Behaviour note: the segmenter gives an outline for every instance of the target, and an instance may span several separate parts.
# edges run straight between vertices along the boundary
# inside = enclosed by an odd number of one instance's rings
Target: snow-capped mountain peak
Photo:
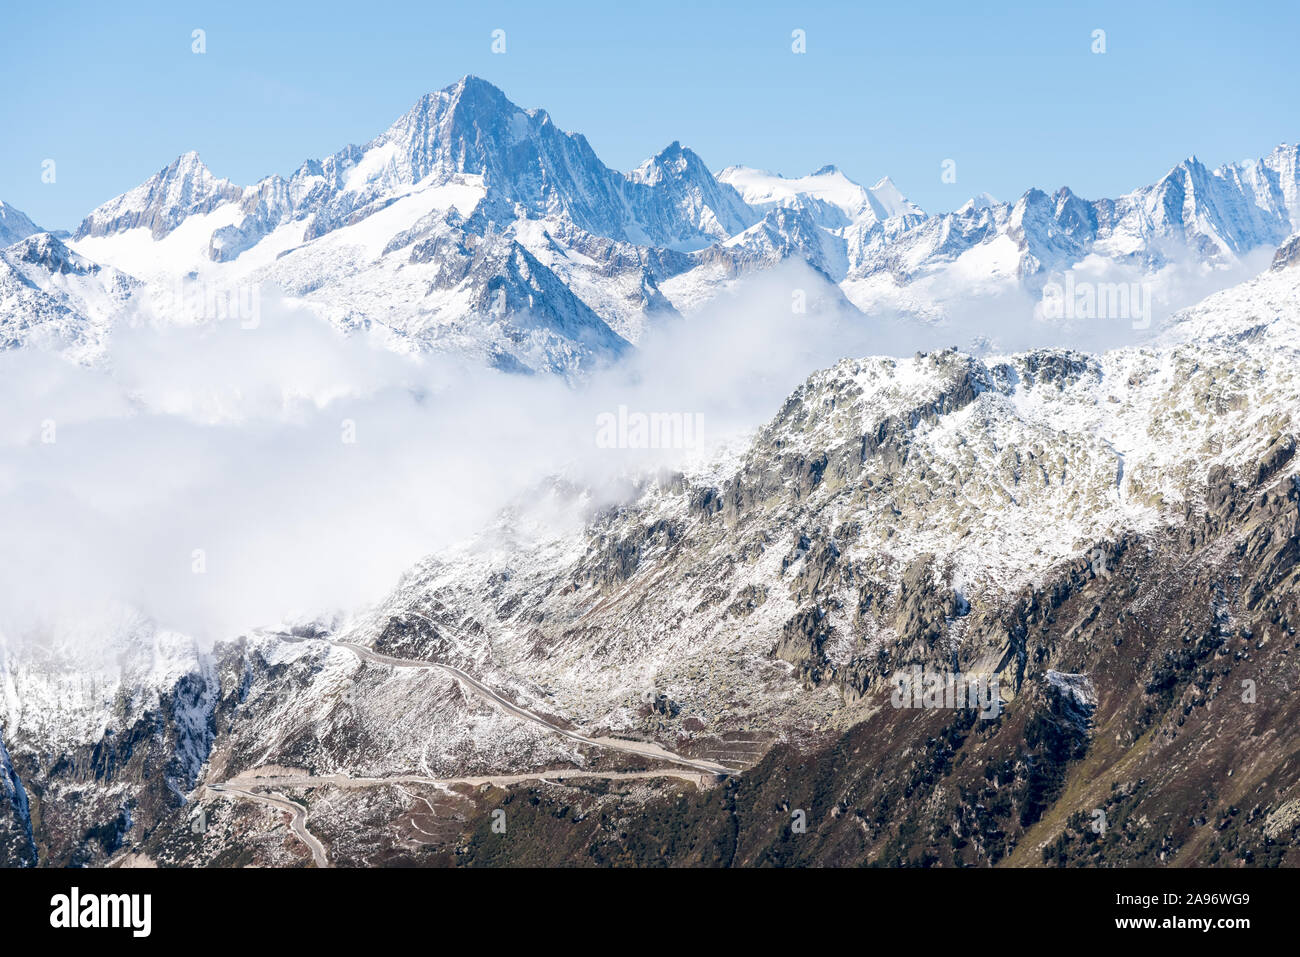
[[[869,189],[853,181],[834,165],[826,165],[805,177],[788,178],[762,170],[738,166],[729,167],[717,175],[718,180],[735,187],[748,204],[763,211],[780,206],[795,206],[807,209],[823,228],[841,228],[851,223],[877,223],[899,216],[923,218],[924,212],[905,198],[889,178],[885,176]]]
[[[645,160],[641,165],[627,175],[630,180],[652,186],[671,178],[678,178],[693,173],[704,165],[694,152],[683,147],[679,141],[675,140],[657,154]]]
[[[750,227],[760,218],[733,187],[716,179],[700,156],[674,141],[627,175],[629,199],[640,226],[652,226],[656,232],[677,236],[672,245],[678,248],[696,248],[726,239]]]
[[[72,251],[58,238],[47,232],[38,232],[14,244],[6,251],[11,261],[37,267],[52,275],[90,275],[101,269],[98,265]]]
[[[75,235],[76,239],[111,235],[139,227],[147,228],[155,240],[164,238],[190,215],[210,212],[221,204],[241,198],[242,190],[229,181],[215,177],[203,163],[197,152],[190,151],[183,154],[135,189],[100,206],[83,221]]]
[[[0,248],[20,241],[42,230],[34,223],[20,210],[0,200]]]
[[[1274,248],[1300,227],[1300,167],[1296,147],[1284,144],[1262,159],[1212,169],[1191,156],[1153,184],[1114,199],[1086,200],[1069,191],[1029,190],[1009,204],[982,193],[952,213],[929,217],[886,176],[865,187],[831,163],[796,178],[736,165],[713,175],[702,158],[676,140],[627,174],[603,164],[582,134],[563,131],[544,110],[520,107],[488,81],[469,75],[423,96],[376,137],[243,188],[213,175],[194,152],[184,154],[139,186],[91,212],[67,246],[90,261],[168,290],[191,274],[216,287],[270,283],[347,330],[380,326],[397,349],[452,349],[506,366],[572,370],[592,359],[590,343],[610,343],[617,353],[659,317],[691,313],[740,276],[788,262],[805,263],[824,276],[852,307],[940,319],[950,311],[952,291],[975,275],[990,296],[1024,285],[1031,293],[1048,275],[1088,263],[1155,273],[1179,259],[1216,267],[1237,263],[1252,249]],[[24,238],[37,228],[8,207],[0,207],[11,237]],[[28,342],[31,319],[4,316],[10,342]],[[484,304],[500,302],[506,289],[504,318]],[[576,328],[593,332],[580,344],[570,338]]]
[[[20,347],[37,342],[57,348],[69,348],[74,354],[93,355],[107,326],[124,307],[140,283],[116,269],[103,266],[70,249],[63,241],[49,233],[37,232],[0,251],[0,348]]]
[[[904,216],[924,216],[924,211],[918,206],[907,199],[889,177],[885,175],[867,191],[876,218],[881,220]]]
[[[993,195],[987,192],[982,192],[967,200],[956,212],[960,215],[968,214],[977,210],[990,209],[1001,204]]]
[[[1122,197],[1119,203],[1138,207],[1158,237],[1182,241],[1204,256],[1221,259],[1239,254],[1261,245],[1275,245],[1285,239],[1300,222],[1300,179],[1297,147],[1283,144],[1261,160],[1227,164],[1212,170],[1193,155],[1177,165],[1156,183]]]

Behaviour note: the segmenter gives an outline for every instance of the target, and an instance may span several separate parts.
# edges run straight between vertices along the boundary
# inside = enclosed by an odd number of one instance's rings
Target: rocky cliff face
[[[39,227],[34,223],[22,211],[0,201],[0,247],[11,245],[41,231]]]
[[[975,709],[894,708],[887,672],[923,655],[924,627],[904,630],[923,642],[865,682],[862,720],[796,736],[774,746],[756,766],[710,791],[657,797],[624,818],[612,813],[629,805],[627,797],[589,792],[576,796],[538,787],[525,802],[488,799],[524,817],[521,832],[547,838],[506,845],[481,829],[468,838],[461,857],[476,863],[557,863],[574,858],[553,850],[557,834],[582,849],[587,863],[734,865],[1041,866],[1294,866],[1300,859],[1294,689],[1300,502],[1295,481],[1255,483],[1221,479],[1212,508],[1194,513],[1178,527],[1110,542],[1105,572],[1082,560],[1068,564],[999,607],[973,611],[959,653],[1003,667],[1002,693],[1010,699],[999,716],[985,721]]]
[[[31,859],[45,865],[74,866],[98,863],[148,832],[156,818],[184,802],[206,763],[213,736],[212,720],[216,687],[207,658],[182,636],[157,631],[151,624],[128,614],[99,623],[113,638],[93,651],[81,646],[25,643],[6,647],[0,665],[4,691],[3,737],[10,782],[9,830],[27,830],[31,843]]]
[[[102,237],[138,228],[147,229],[154,240],[162,239],[191,216],[209,213],[226,203],[238,201],[244,191],[228,181],[214,177],[194,151],[182,155],[141,185],[93,211],[79,226],[73,238]]]
[[[1291,237],[1280,245],[1274,257],[1272,268],[1278,270],[1300,264],[1300,233]]]
[[[8,866],[31,866],[37,863],[38,858],[34,843],[29,802],[25,787],[13,766],[12,761],[2,742],[0,742],[0,860]]]

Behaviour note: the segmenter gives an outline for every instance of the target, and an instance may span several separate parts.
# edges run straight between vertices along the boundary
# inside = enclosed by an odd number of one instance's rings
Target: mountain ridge
[[[1300,843],[1291,660],[1300,619],[1299,268],[1285,263],[1182,312],[1153,342],[1092,355],[1059,348],[980,358],[954,349],[845,359],[809,374],[739,451],[681,472],[645,476],[622,502],[593,502],[582,488],[554,480],[513,505],[477,540],[419,561],[380,603],[354,614],[283,623],[221,643],[210,655],[127,614],[97,670],[0,647],[6,695],[0,770],[0,849],[12,863],[98,864],[129,852],[151,863],[307,864],[311,855],[222,786],[285,787],[312,807],[309,823],[336,862],[570,861],[633,854],[653,828],[741,835],[741,851],[715,858],[696,840],[658,852],[674,861],[992,865],[996,864],[1293,862]],[[490,707],[434,668],[403,677],[392,661],[458,669],[511,704],[593,740],[641,741],[740,771],[737,777],[588,787],[561,780],[566,771],[599,776],[647,767]],[[997,676],[1001,712],[987,719],[961,709],[907,710],[889,702],[895,675],[915,668]],[[479,827],[507,795],[527,794],[507,811],[529,822],[509,852],[492,852]],[[568,532],[530,534],[532,513],[559,509],[585,517]],[[1102,806],[1116,827],[1105,843],[1090,840],[1076,816]],[[810,841],[791,849],[784,803],[808,811]],[[1258,683],[1259,708],[1237,705],[1240,681]],[[476,774],[514,775],[491,789],[466,784]],[[188,822],[201,806],[212,830],[196,837]],[[563,841],[541,828],[547,814],[562,822]],[[734,810],[716,817],[720,793]]]
[[[74,252],[140,282],[143,299],[165,310],[168,292],[189,279],[220,290],[268,283],[344,330],[379,327],[396,349],[452,352],[502,368],[579,375],[615,359],[649,327],[703,309],[740,277],[789,263],[809,265],[848,312],[942,321],[967,302],[972,277],[989,298],[1038,297],[1047,282],[1073,269],[1162,283],[1164,274],[1190,266],[1219,284],[1230,282],[1236,265],[1260,248],[1274,248],[1300,228],[1300,148],[1283,144],[1262,159],[1210,169],[1192,156],[1154,182],[1115,199],[1085,200],[1064,186],[1052,193],[1032,187],[1010,203],[979,196],[952,213],[929,215],[906,199],[887,175],[865,188],[831,164],[793,180],[736,165],[713,174],[699,156],[676,140],[628,173],[605,166],[581,134],[559,130],[544,109],[522,109],[488,81],[469,75],[421,98],[376,137],[244,187],[218,177],[192,152],[182,154],[146,181],[90,212],[67,242]],[[528,255],[477,257],[476,268],[460,273],[432,268],[428,249],[471,248],[500,233]],[[503,315],[492,311],[498,287],[533,288],[529,296],[509,298]],[[12,313],[0,312],[8,343],[27,341]],[[36,227],[14,215],[16,234]],[[81,326],[98,330],[99,318],[82,316]],[[575,340],[566,330],[595,330]],[[58,342],[62,324],[44,339]]]

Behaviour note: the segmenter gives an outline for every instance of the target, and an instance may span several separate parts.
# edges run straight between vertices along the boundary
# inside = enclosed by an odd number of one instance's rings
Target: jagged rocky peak
[[[359,151],[365,164],[373,164],[376,148],[390,153],[397,180],[407,183],[418,182],[432,173],[442,177],[457,173],[485,176],[488,183],[517,198],[536,200],[550,190],[564,189],[568,176],[582,180],[607,172],[582,135],[559,130],[544,109],[525,110],[513,102],[498,87],[476,76],[467,75],[454,84],[426,95],[382,134]],[[564,169],[564,163],[572,163],[572,169]]]
[[[510,148],[536,136],[536,127],[543,122],[543,114],[522,110],[493,85],[471,74],[454,84],[423,96],[387,130],[361,151],[368,158],[376,148],[389,149],[398,178],[406,182],[416,182],[433,172],[482,174],[493,172],[493,154]]]
[[[628,174],[628,178],[634,181],[651,185],[656,185],[668,179],[699,178],[701,174],[713,179],[703,162],[694,152],[682,146],[680,141],[675,140],[659,153],[643,162],[639,167]]]
[[[924,211],[905,197],[889,176],[884,176],[871,187],[867,191],[876,218],[882,220],[897,217],[924,217]],[[839,170],[833,170],[838,174]]]
[[[1182,239],[1206,258],[1221,258],[1242,253],[1260,245],[1276,245],[1300,226],[1300,171],[1297,166],[1296,148],[1284,144],[1262,159],[1229,164],[1210,171],[1196,156],[1189,157],[1152,186],[1130,194],[1150,220],[1157,234]]]
[[[563,218],[594,235],[671,247],[701,232],[699,223],[676,208],[674,190],[629,195],[630,180],[601,162],[583,135],[560,130],[545,111],[521,109],[492,84],[470,75],[453,85],[425,96],[387,131],[339,164],[345,172],[344,188],[355,190],[370,182],[383,186],[418,182],[429,176],[440,183],[459,175],[481,176],[491,198],[506,201],[505,210],[521,208],[531,215]]]
[[[987,192],[982,192],[971,198],[956,211],[957,215],[965,215],[997,207],[1002,205],[993,195]]]
[[[657,154],[626,175],[628,201],[638,225],[634,232],[644,229],[648,236],[658,235],[667,239],[668,245],[679,248],[696,248],[730,237],[754,224],[760,218],[733,186],[717,179],[698,155],[675,140]]]
[[[20,241],[41,230],[26,214],[12,206],[0,201],[0,248]]]
[[[1279,246],[1272,262],[1271,269],[1277,270],[1300,265],[1300,233],[1296,233]]]
[[[51,275],[65,275],[69,274],[86,275],[98,272],[101,267],[69,249],[60,239],[47,232],[39,232],[14,244],[6,252],[11,261],[40,267]]]
[[[1051,195],[1036,187],[1027,191],[1012,205],[1007,223],[1007,234],[1022,251],[1017,274],[1023,279],[1048,270],[1064,268],[1077,261],[1085,255],[1097,235],[1097,216],[1092,205],[1078,198],[1066,187]]]
[[[75,239],[110,235],[134,228],[149,228],[154,239],[162,239],[191,215],[210,212],[224,203],[240,201],[243,189],[227,180],[215,177],[204,164],[195,150],[183,154],[138,187],[97,208],[82,222],[75,235]]]

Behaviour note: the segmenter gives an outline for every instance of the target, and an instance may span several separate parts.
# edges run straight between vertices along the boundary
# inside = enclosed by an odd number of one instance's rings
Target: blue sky
[[[1005,3],[992,13],[968,3],[664,2],[642,5],[610,3],[265,2],[143,2],[126,5],[67,1],[56,4],[5,4],[0,45],[1,106],[0,196],[48,228],[71,228],[94,206],[132,187],[188,149],[197,149],[214,173],[244,184],[373,137],[425,93],[471,72],[492,81],[523,107],[545,107],[560,126],[584,133],[606,164],[626,170],[677,138],[716,169],[739,163],[797,175],[831,162],[867,185],[888,173],[908,196],[932,212],[952,209],[979,191],[1010,199],[1029,187],[1069,185],[1084,197],[1112,196],[1154,180],[1187,154],[1211,164],[1257,156],[1300,137],[1294,70],[1300,3]],[[506,54],[490,52],[494,29],[506,30]],[[1091,53],[1093,30],[1106,30],[1106,54]],[[193,54],[191,32],[205,29],[207,53]],[[807,53],[791,52],[792,30],[805,30]],[[943,160],[956,160],[957,183],[941,181]],[[42,183],[42,161],[56,161],[56,182]]]

